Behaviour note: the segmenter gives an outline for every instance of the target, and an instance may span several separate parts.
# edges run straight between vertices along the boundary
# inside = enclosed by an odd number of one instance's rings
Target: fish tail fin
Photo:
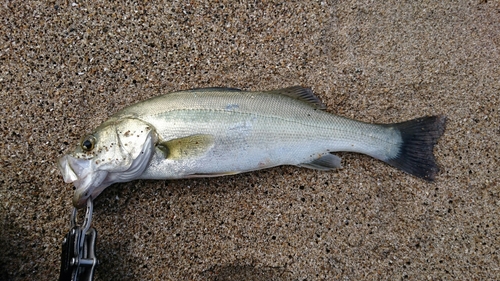
[[[444,132],[446,120],[446,116],[429,116],[410,120],[405,122],[387,125],[399,130],[402,139],[402,143],[400,147],[399,152],[396,156],[390,159],[386,159],[385,162],[408,173],[429,181],[433,181],[436,175],[439,171],[433,152],[434,147],[440,137]]]

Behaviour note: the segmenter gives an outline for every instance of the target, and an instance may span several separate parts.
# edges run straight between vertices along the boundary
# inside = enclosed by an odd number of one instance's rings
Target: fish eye
[[[94,136],[90,135],[84,137],[82,141],[81,142],[81,146],[84,151],[90,151],[94,148],[95,142],[96,140]]]

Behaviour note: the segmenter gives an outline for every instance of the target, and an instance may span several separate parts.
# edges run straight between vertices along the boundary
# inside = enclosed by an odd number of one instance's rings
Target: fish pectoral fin
[[[265,93],[278,94],[285,95],[295,99],[300,100],[309,104],[318,109],[322,110],[326,109],[326,105],[322,103],[322,101],[314,94],[310,88],[306,88],[299,86],[295,86],[286,88],[268,91]]]
[[[205,154],[209,150],[214,146],[214,136],[209,134],[197,134],[189,136],[170,140],[161,142],[156,145],[158,149],[163,152],[164,156],[168,159],[177,160],[195,157]]]
[[[302,163],[297,166],[318,170],[321,170],[326,171],[341,168],[341,158],[335,155],[331,154],[327,154],[323,156],[308,163]]]

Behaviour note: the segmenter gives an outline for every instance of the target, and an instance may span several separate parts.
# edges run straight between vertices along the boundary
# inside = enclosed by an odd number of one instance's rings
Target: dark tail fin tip
[[[445,130],[446,117],[441,115],[436,116],[429,116],[389,125],[399,130],[403,141],[399,151],[398,156],[392,159],[388,159],[386,162],[408,173],[429,181],[433,181],[436,175],[439,171],[433,152],[434,147],[438,140]]]

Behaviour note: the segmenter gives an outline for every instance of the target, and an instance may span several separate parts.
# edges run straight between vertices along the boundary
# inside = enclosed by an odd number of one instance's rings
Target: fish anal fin
[[[193,135],[184,137],[161,142],[157,144],[157,148],[164,153],[165,158],[175,160],[185,159],[200,156],[204,154],[213,147],[214,143],[214,136],[209,134],[197,134]]]
[[[297,166],[318,170],[326,171],[341,168],[341,158],[335,155],[331,154],[326,154],[308,163],[302,163]]]
[[[314,94],[310,88],[306,88],[299,86],[290,87],[279,89],[268,91],[265,93],[278,94],[288,96],[295,99],[300,100],[309,104],[318,109],[322,110],[326,109],[326,105],[322,103],[322,101]]]

